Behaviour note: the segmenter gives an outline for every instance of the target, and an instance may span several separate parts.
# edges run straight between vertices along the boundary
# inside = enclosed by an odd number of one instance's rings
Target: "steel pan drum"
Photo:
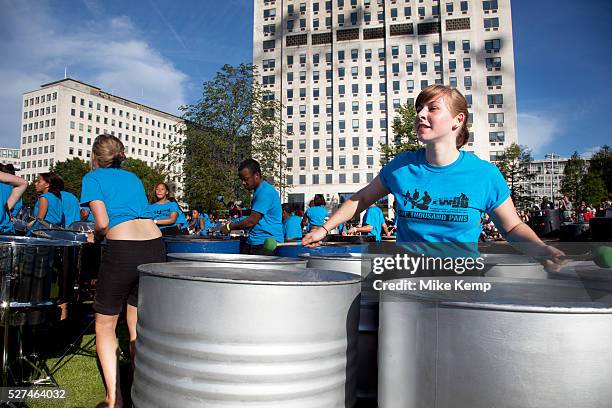
[[[419,281],[434,282],[430,279],[410,279],[417,285],[415,290],[386,291],[381,294],[379,341],[379,408],[429,408],[440,407],[501,408],[530,407],[547,408],[572,407],[608,408],[612,399],[612,292],[585,287],[584,282],[556,281],[544,279],[514,279],[466,277],[462,281],[472,283],[491,283],[491,290],[444,290],[421,287]],[[442,284],[449,283],[453,289],[458,278],[435,279]]]
[[[354,403],[355,351],[359,310],[359,279],[347,273],[300,268],[242,270],[234,267],[210,267],[204,263],[173,263],[140,265],[138,337],[132,398],[135,407],[178,407],[239,408],[254,407],[313,408],[352,407]]]
[[[72,300],[74,293],[74,283],[79,244],[72,242],[34,238],[1,236],[0,241],[0,269],[2,273],[2,285],[0,295],[0,300],[10,308],[23,307],[39,307],[63,303]]]
[[[240,241],[236,239],[226,239],[222,240],[208,239],[186,239],[176,238],[164,238],[167,253],[213,253],[236,254],[240,253]]]
[[[523,278],[528,278],[537,279],[546,278],[547,274],[543,266],[539,263],[524,255],[512,254],[504,254],[484,253],[480,255],[484,259],[485,267],[485,276],[490,277]]]
[[[355,244],[331,243],[317,247],[304,247],[301,245],[295,245],[279,246],[276,248],[275,255],[285,257],[297,257],[301,254],[309,253],[316,254],[346,253],[361,253],[367,251],[367,244]]]
[[[233,254],[221,254],[199,253],[170,253],[166,255],[170,262],[183,261],[194,262],[217,263],[225,263],[238,264],[238,268],[244,265],[254,265],[262,267],[266,267],[270,265],[275,265],[289,267],[306,267],[306,260],[298,258],[291,258],[272,256]]]

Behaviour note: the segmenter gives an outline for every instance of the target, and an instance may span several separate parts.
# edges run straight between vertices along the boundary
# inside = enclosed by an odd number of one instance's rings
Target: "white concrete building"
[[[529,171],[536,176],[524,184],[533,200],[533,204],[539,204],[544,196],[554,201],[562,195],[560,191],[563,180],[565,167],[569,159],[561,157],[555,154],[548,154],[545,159],[534,160],[530,164]],[[584,159],[585,171],[588,169],[590,159]]]
[[[0,163],[5,164],[12,164],[18,172],[19,168],[20,170],[21,165],[19,153],[19,149],[11,148],[4,148],[0,147]]]
[[[316,193],[322,193],[332,202],[358,190],[377,175],[380,170],[379,143],[394,142],[391,126],[397,107],[407,102],[413,103],[420,90],[433,83],[442,83],[457,87],[463,93],[470,104],[472,138],[466,148],[485,160],[493,160],[508,146],[517,140],[517,127],[512,30],[510,0],[460,1],[406,0],[255,0],[254,12],[253,61],[260,69],[261,84],[285,105],[283,119],[287,124],[287,162],[290,172],[289,201],[308,203]]]
[[[21,160],[21,168],[20,175],[30,181],[34,181],[38,174],[48,171],[55,162],[75,158],[89,161],[92,144],[98,134],[107,133],[117,136],[125,145],[127,157],[139,159],[152,166],[161,162],[170,145],[181,140],[182,119],[176,116],[111,94],[93,86],[69,78],[42,85],[40,89],[24,93],[20,144]],[[171,178],[175,188],[172,194],[182,196],[182,170],[180,165],[172,169]]]

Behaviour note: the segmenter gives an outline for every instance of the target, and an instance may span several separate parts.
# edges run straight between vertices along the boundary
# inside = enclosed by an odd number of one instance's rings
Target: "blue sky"
[[[18,147],[22,93],[63,77],[65,65],[69,76],[98,86],[113,93],[174,113],[180,104],[195,102],[200,95],[202,82],[211,78],[224,63],[250,62],[252,58],[253,5],[251,0],[135,1],[99,0],[0,0],[0,85],[0,145]],[[516,86],[519,121],[519,142],[532,148],[536,157],[552,152],[568,156],[575,150],[587,154],[605,143],[612,144],[611,132],[606,121],[611,114],[612,98],[612,78],[609,71],[612,66],[612,0],[591,0],[580,2],[573,0],[516,0],[512,2],[515,57]]]

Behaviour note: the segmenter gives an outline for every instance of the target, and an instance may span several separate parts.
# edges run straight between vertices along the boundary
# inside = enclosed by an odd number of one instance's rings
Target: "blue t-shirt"
[[[4,206],[13,190],[13,186],[4,183],[0,183],[0,204],[3,208],[0,208],[0,232],[5,233],[9,233],[14,232],[14,227],[11,221],[8,213],[4,210]]]
[[[67,228],[74,222],[80,221],[80,207],[79,202],[76,196],[69,192],[65,191],[61,191],[62,203],[62,208],[64,219],[64,224]]]
[[[394,196],[397,203],[397,241],[423,243],[438,242],[477,243],[481,231],[480,220],[484,212],[490,213],[509,197],[510,192],[505,180],[495,165],[480,159],[472,153],[460,151],[458,159],[448,166],[433,166],[425,160],[425,149],[421,149],[416,152],[408,152],[400,154],[382,169],[380,173],[381,182]]]
[[[297,239],[303,237],[302,230],[301,222],[301,218],[295,215],[291,215],[285,220],[283,221],[284,239]]]
[[[309,230],[314,226],[321,226],[325,223],[325,219],[328,215],[327,211],[324,206],[315,206],[307,209],[305,214],[309,220],[308,226]]]
[[[40,198],[43,197],[47,199],[48,205],[46,214],[43,220],[56,226],[64,226],[63,220],[64,218],[63,213],[62,202],[56,195],[51,192],[48,192],[41,195],[36,203],[34,207],[34,217],[37,218],[38,216],[38,210]]]
[[[348,231],[347,225],[346,223],[342,223],[336,228],[338,229],[338,233],[341,234],[346,231],[347,233]]]
[[[382,225],[385,221],[383,212],[378,206],[373,206],[368,208],[364,216],[362,221],[362,225],[369,225],[373,227],[373,230],[367,233],[368,236],[374,236],[376,241],[381,241],[382,229]]]
[[[280,199],[278,192],[267,181],[263,181],[253,193],[252,210],[258,212],[262,216],[257,224],[250,231],[247,243],[251,245],[262,245],[266,238],[272,237],[278,242],[284,242],[282,222],[282,211]]]
[[[11,212],[12,216],[15,217],[18,215],[23,206],[22,198],[19,198],[19,199],[15,204]],[[12,186],[10,186],[11,188],[12,191]],[[8,200],[8,197],[7,198]]]
[[[177,212],[177,219],[175,223],[166,225],[158,225],[159,228],[162,229],[173,227],[178,225],[180,229],[181,228],[179,220],[180,216],[182,213],[177,203],[172,201],[163,204],[157,203],[151,204],[150,209],[155,220],[170,218],[172,212]]]
[[[184,213],[177,204],[178,210],[177,224],[180,230],[181,229],[187,229],[188,225],[188,223],[186,217]]]
[[[96,200],[100,200],[104,202],[109,219],[109,230],[121,223],[131,220],[141,218],[152,218],[144,188],[139,178],[131,172],[117,168],[98,168],[88,173],[83,177],[81,197],[81,204],[88,207],[90,202]]]

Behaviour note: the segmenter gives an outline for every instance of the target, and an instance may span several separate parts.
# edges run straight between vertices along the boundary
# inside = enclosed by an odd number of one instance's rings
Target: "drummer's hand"
[[[561,258],[565,256],[565,253],[558,249],[554,247],[546,245],[543,249],[544,256],[546,257],[542,263],[546,271],[550,273],[555,273],[560,271],[561,266],[566,262]]]
[[[309,233],[303,237],[302,241],[302,245],[306,247],[315,247],[321,245],[321,240],[324,239],[328,232],[323,228],[318,228]]]
[[[94,243],[95,241],[94,232],[92,231],[87,234],[87,242],[90,243]]]

